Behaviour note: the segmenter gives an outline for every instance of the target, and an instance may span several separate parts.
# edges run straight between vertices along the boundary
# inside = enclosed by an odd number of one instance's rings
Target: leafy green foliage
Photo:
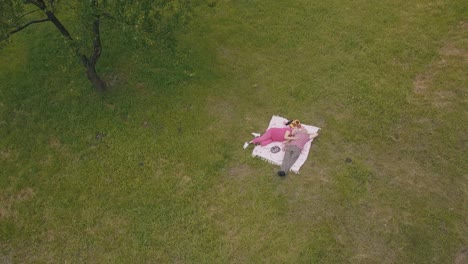
[[[191,14],[191,12],[197,1],[178,0],[146,1],[104,1],[100,12],[106,13],[108,12],[119,21],[123,23],[124,29],[145,33],[139,36],[144,36],[151,39],[151,35],[155,36],[161,34],[166,35],[170,35],[177,27],[186,23]]]
[[[0,19],[0,37],[6,40],[11,35],[39,23],[52,22],[64,38],[70,53],[79,57],[80,61],[87,70],[87,76],[98,89],[104,89],[105,85],[95,73],[95,65],[102,52],[101,30],[111,30],[101,26],[103,19],[112,20],[108,24],[128,37],[150,46],[157,42],[163,42],[172,38],[175,29],[185,25],[197,1],[173,0],[147,1],[71,1],[67,2],[35,0],[26,1],[16,0],[3,2],[1,7],[5,10]]]
[[[0,1],[0,8],[1,12],[0,19],[0,40],[6,38],[8,35],[12,26],[20,26],[21,20],[21,15],[24,11],[24,7],[22,1],[10,0]]]

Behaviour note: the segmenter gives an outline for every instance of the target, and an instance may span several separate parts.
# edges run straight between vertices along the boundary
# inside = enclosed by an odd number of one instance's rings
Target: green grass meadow
[[[113,29],[110,22],[102,24],[104,50],[97,69],[111,86],[108,92],[101,94],[93,90],[78,61],[71,61],[57,30],[50,25],[35,25],[13,36],[10,44],[0,50],[0,263],[457,263],[468,261],[468,128],[468,9],[464,0],[307,1],[303,0],[271,1],[220,0],[200,7],[192,21],[177,32],[177,44],[146,46]],[[263,132],[273,114],[295,119],[322,128],[300,173],[281,178],[276,175],[278,167],[251,156],[252,147],[243,151],[242,143],[251,139],[250,132]]]

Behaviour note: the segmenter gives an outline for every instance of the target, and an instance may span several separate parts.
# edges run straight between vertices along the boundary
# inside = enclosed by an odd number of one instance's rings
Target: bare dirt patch
[[[55,137],[53,137],[49,139],[49,145],[54,149],[60,149],[60,148],[62,145],[59,139]]]
[[[468,263],[468,248],[463,248],[457,255],[454,262],[456,264],[464,264]]]
[[[231,166],[228,170],[228,175],[232,177],[245,177],[251,175],[252,175],[252,169],[248,166],[244,164],[236,164],[235,166]]]
[[[16,200],[19,201],[25,201],[29,200],[33,198],[35,194],[34,190],[31,188],[25,188],[21,190],[20,190],[16,197]]]
[[[438,108],[446,108],[450,106],[451,104],[451,103],[455,97],[456,96],[454,92],[445,90],[443,91],[439,91],[435,93],[435,99],[433,103],[434,106]]]
[[[468,21],[461,21],[455,28],[450,31],[449,37],[439,51],[439,56],[436,60],[429,64],[425,72],[417,75],[413,83],[415,94],[423,94],[429,92],[429,89],[435,85],[434,82],[435,76],[441,72],[445,68],[450,66],[450,60],[459,60],[466,63],[468,58],[468,48],[464,44],[466,41],[465,37],[468,32]],[[443,103],[436,103],[437,106],[444,105]]]
[[[212,97],[208,98],[207,103],[208,111],[213,117],[217,119],[229,121],[230,120],[234,120],[236,112],[235,105],[231,102],[221,98],[212,96]]]
[[[17,192],[10,195],[0,195],[0,220],[13,217],[14,218],[17,214],[17,212],[13,209],[15,203],[32,200],[31,199],[35,196],[35,191],[31,188],[24,188]]]
[[[8,149],[2,149],[4,150],[0,150],[0,159],[5,160],[6,160],[11,157],[11,155],[12,151]]]
[[[10,203],[1,197],[0,198],[0,220],[8,218],[13,214],[11,207],[11,203]]]
[[[7,264],[13,263],[11,255],[7,255],[2,253],[1,251],[0,253],[0,263]]]
[[[442,47],[439,53],[443,56],[452,56],[459,57],[468,58],[468,54],[467,51],[461,48],[457,47],[454,43],[449,42],[443,47]]]
[[[432,78],[433,74],[429,72],[430,73],[425,73],[417,75],[413,83],[415,93],[420,94],[424,93],[427,89],[427,88],[432,82]]]

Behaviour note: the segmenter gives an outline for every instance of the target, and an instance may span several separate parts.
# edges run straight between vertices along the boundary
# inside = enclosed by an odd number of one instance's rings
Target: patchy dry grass
[[[466,8],[463,1],[352,1],[302,1],[218,1],[200,9],[200,16],[179,35],[179,47],[169,50],[147,49],[111,32],[100,66],[112,88],[106,95],[96,95],[91,90],[77,65],[64,72],[59,57],[52,56],[53,45],[25,45],[36,35],[31,32],[18,38],[7,49],[1,50],[0,77],[0,262],[11,263],[65,262],[128,263],[462,263],[466,260],[468,210],[468,167],[464,158],[467,147],[467,37]],[[251,138],[250,132],[263,132],[274,113],[323,128],[299,174],[281,178],[276,176],[277,167],[250,156],[251,148],[243,151],[242,144]]]

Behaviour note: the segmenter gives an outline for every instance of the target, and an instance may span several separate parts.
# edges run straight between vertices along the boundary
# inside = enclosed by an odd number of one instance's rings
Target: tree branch
[[[102,48],[100,36],[100,21],[99,16],[96,16],[95,21],[94,19],[92,31],[94,36],[93,43],[93,49],[94,51],[92,56],[91,57],[90,62],[94,65],[96,64],[101,54],[102,50]]]
[[[49,21],[51,21],[54,25],[61,33],[65,38],[71,41],[73,41],[73,39],[70,33],[54,14],[53,12],[47,10],[47,8],[43,0],[39,0],[35,1],[31,0],[24,0],[28,3],[34,5],[43,11],[47,16]],[[76,54],[80,59],[83,66],[88,67],[90,62],[87,57],[83,54],[77,49],[74,50]]]
[[[30,14],[35,12],[40,11],[40,9],[37,9],[30,11],[23,14],[17,17],[16,16],[16,21],[9,24],[13,27],[19,27],[19,23],[18,22],[23,18]],[[7,21],[8,20],[7,18],[2,15],[4,14],[0,14],[0,17],[4,17]]]
[[[40,11],[40,9],[36,9],[31,11],[30,11],[23,14],[19,17],[17,18],[20,19],[26,16],[35,12]]]
[[[102,50],[102,46],[100,36],[100,15],[95,13],[92,27],[93,39],[93,53],[90,59],[90,63],[95,66],[101,54]],[[97,0],[92,0],[91,3],[91,7],[95,12],[98,8],[98,4]]]
[[[8,36],[20,31],[33,24],[45,22],[50,21],[49,17],[44,19],[31,21],[26,24],[15,29],[9,32]]]
[[[70,40],[74,39],[71,36],[71,35],[65,27],[58,19],[53,12],[49,11],[46,6],[43,0],[38,0],[37,2],[35,1],[28,2],[34,5],[40,9],[47,15],[49,21],[50,20],[52,22],[61,33],[63,36]]]

